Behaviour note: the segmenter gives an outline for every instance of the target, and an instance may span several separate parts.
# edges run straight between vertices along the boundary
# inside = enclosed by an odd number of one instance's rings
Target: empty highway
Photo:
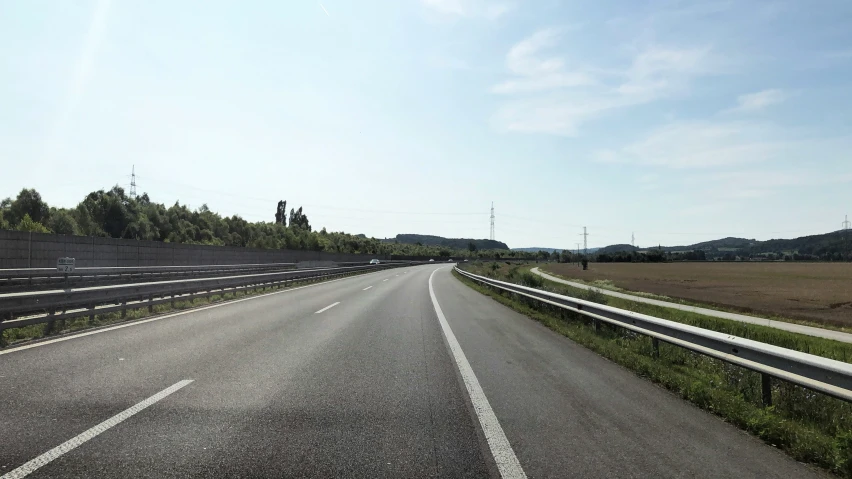
[[[716,477],[806,478],[826,477],[578,345],[461,284],[452,275],[448,264],[379,271],[0,351],[0,477],[152,477],[575,477],[579,478]]]

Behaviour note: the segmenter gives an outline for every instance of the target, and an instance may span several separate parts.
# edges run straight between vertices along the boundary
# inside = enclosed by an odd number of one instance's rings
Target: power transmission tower
[[[587,232],[587,227],[584,227],[584,232],[580,234],[580,235],[584,237],[583,244],[584,256],[587,255],[587,238],[589,234]]]
[[[577,247],[577,264],[579,267],[580,263],[580,243],[578,242],[576,243]]]
[[[494,206],[493,201],[491,206],[490,225],[490,238],[491,240],[495,240],[495,221]]]
[[[848,215],[846,215],[843,223],[844,237],[844,251],[847,262],[849,260],[848,239],[848,234],[850,227],[850,222],[848,219]]]
[[[135,169],[135,165],[133,165],[132,170],[131,180],[130,187],[130,193],[129,191],[130,198],[135,198],[137,194],[136,191],[136,184]]]
[[[635,234],[633,231],[631,234],[631,245],[635,250]]]

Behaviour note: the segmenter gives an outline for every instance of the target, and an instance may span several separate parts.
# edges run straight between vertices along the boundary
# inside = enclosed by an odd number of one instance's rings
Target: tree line
[[[541,259],[541,255],[507,250],[478,250],[472,243],[463,249],[429,245],[385,242],[375,238],[341,232],[330,232],[323,228],[316,232],[302,207],[287,209],[287,202],[283,200],[278,202],[270,221],[251,222],[238,215],[223,216],[209,209],[207,205],[192,209],[177,202],[169,207],[153,201],[147,193],[132,198],[118,185],[110,189],[91,192],[72,209],[49,206],[35,189],[23,188],[16,197],[0,200],[0,229],[47,233],[158,241],[179,243],[276,249],[286,249],[415,257],[439,257]]]

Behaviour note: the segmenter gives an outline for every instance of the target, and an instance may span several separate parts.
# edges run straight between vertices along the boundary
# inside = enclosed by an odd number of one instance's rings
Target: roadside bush
[[[520,276],[520,284],[528,287],[537,288],[542,288],[544,284],[544,280],[543,278],[528,271],[524,271]]]
[[[581,299],[600,304],[604,305],[608,304],[608,297],[599,290],[592,288],[593,289],[586,290]]]

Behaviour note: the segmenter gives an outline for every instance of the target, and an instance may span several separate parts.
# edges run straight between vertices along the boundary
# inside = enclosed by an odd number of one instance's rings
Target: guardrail
[[[78,267],[71,273],[59,273],[56,268],[32,268],[0,269],[0,279],[11,279],[41,277],[87,276],[100,275],[145,274],[152,274],[168,272],[224,270],[232,270],[252,268],[272,268],[295,267],[296,263],[265,263],[261,264],[238,264],[216,265],[186,265],[127,267]]]
[[[187,279],[71,289],[0,294],[0,331],[35,324],[48,323],[52,325],[54,321],[119,311],[124,315],[127,309],[147,308],[152,311],[153,306],[158,304],[253,289],[280,287],[292,281],[319,280],[361,272],[395,268],[417,264],[418,263],[386,264],[331,268],[308,269],[210,278]]]
[[[456,272],[474,281],[500,290],[507,291],[575,312],[594,319],[596,329],[602,321],[651,337],[655,353],[659,355],[659,340],[760,373],[762,380],[762,398],[765,405],[771,405],[771,379],[776,378],[847,401],[852,402],[852,364],[821,357],[650,316],[541,290],[476,275],[455,267]]]
[[[42,268],[8,269],[0,270],[0,293],[41,289],[56,287],[92,286],[143,281],[152,281],[160,279],[174,279],[192,277],[209,277],[242,273],[278,271],[297,268],[295,263],[270,263],[262,264],[212,265],[131,267],[92,267],[76,268],[73,272],[67,273],[60,272],[55,268]]]

